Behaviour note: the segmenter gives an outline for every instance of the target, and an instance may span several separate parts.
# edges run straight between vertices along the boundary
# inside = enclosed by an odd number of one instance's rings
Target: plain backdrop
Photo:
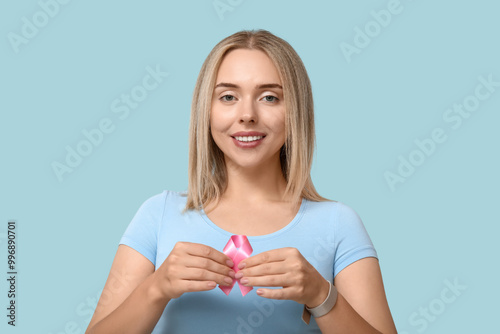
[[[241,29],[266,29],[288,41],[300,55],[310,75],[315,101],[317,147],[311,176],[321,195],[346,203],[359,213],[379,254],[389,304],[400,333],[485,333],[497,328],[498,298],[498,245],[499,157],[500,87],[499,4],[494,1],[272,1],[209,0],[203,1],[27,1],[3,2],[0,6],[0,111],[1,172],[0,177],[0,265],[2,277],[7,276],[7,221],[17,221],[17,327],[7,325],[7,279],[0,279],[1,333],[83,333],[90,319],[123,232],[142,202],[165,189],[183,191],[187,186],[189,112],[193,88],[203,61],[217,41]],[[161,72],[154,88],[146,89],[142,79],[151,71]],[[135,99],[126,107],[125,94]],[[83,152],[78,160],[70,151]],[[432,138],[438,128],[440,142]]]

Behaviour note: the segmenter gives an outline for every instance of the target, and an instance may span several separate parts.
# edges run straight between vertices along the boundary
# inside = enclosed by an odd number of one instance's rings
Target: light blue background
[[[388,300],[400,333],[482,333],[497,329],[498,299],[498,213],[500,161],[498,157],[500,96],[499,87],[456,131],[442,117],[446,110],[473,93],[480,75],[500,81],[499,3],[495,1],[401,1],[402,11],[348,63],[339,46],[343,42],[353,44],[356,26],[362,28],[373,19],[369,12],[386,8],[390,1],[232,1],[231,10],[218,16],[212,1],[70,1],[16,53],[8,38],[9,33],[21,34],[23,16],[31,19],[41,8],[36,0],[7,2],[0,4],[0,71],[1,113],[0,260],[3,276],[6,272],[6,228],[8,219],[18,220],[18,307],[17,328],[6,325],[6,279],[0,284],[2,333],[61,333],[75,325],[75,333],[83,333],[93,312],[92,306],[104,284],[121,235],[143,201],[165,189],[183,190],[187,187],[188,128],[191,97],[197,74],[206,55],[219,40],[241,29],[265,28],[288,41],[303,59],[312,81],[316,110],[317,149],[313,170],[313,179],[321,195],[347,203],[359,213],[379,253]],[[398,183],[392,192],[383,175],[387,171],[396,172],[399,154],[407,158],[415,148],[414,140],[427,138],[435,127],[443,128],[448,137],[404,183]],[[110,117],[115,127],[82,163],[59,182],[51,166],[54,161],[64,162],[67,144],[74,148],[83,139],[82,130],[95,128],[101,119]],[[147,66],[157,66],[170,75],[123,121],[111,111],[111,102],[142,82]],[[424,328],[409,321],[411,315],[438,300],[448,278],[468,287]]]

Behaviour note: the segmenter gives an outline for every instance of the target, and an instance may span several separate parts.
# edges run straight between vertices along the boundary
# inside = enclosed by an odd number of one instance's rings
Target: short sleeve
[[[156,260],[158,233],[158,228],[163,216],[163,215],[167,193],[165,190],[163,193],[151,197],[144,202],[140,207],[129,224],[122,237],[119,243],[126,245],[134,249],[143,255],[155,265]]]
[[[363,258],[370,257],[378,258],[376,251],[368,234],[359,216],[352,208],[342,203],[338,203],[340,207],[338,211],[338,220],[336,225],[335,223],[335,238],[336,248],[333,273],[334,277],[342,270],[349,265]]]

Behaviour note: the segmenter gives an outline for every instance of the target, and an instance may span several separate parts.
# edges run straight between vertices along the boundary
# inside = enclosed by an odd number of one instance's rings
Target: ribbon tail
[[[244,296],[254,288],[251,287],[242,285],[238,282],[239,287],[242,294],[242,296]]]
[[[234,286],[235,282],[233,279],[233,283],[229,286],[225,286],[219,285],[219,288],[227,295],[229,295],[230,292]]]

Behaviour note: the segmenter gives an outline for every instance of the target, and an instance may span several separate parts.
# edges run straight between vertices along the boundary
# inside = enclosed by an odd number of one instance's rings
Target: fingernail
[[[229,260],[226,260],[226,264],[230,267],[233,267],[234,265],[233,261]]]
[[[230,277],[226,277],[225,276],[224,281],[229,284],[232,283],[232,279]]]
[[[228,274],[230,277],[235,278],[235,272],[232,270],[230,270]]]
[[[234,278],[237,279],[241,279],[239,278],[243,277],[243,273],[239,272],[237,273],[236,273]]]
[[[243,284],[247,284],[248,282],[248,278],[243,278],[239,281]]]
[[[245,263],[241,262],[242,263],[239,263],[238,267],[239,269],[243,269],[245,267]]]

